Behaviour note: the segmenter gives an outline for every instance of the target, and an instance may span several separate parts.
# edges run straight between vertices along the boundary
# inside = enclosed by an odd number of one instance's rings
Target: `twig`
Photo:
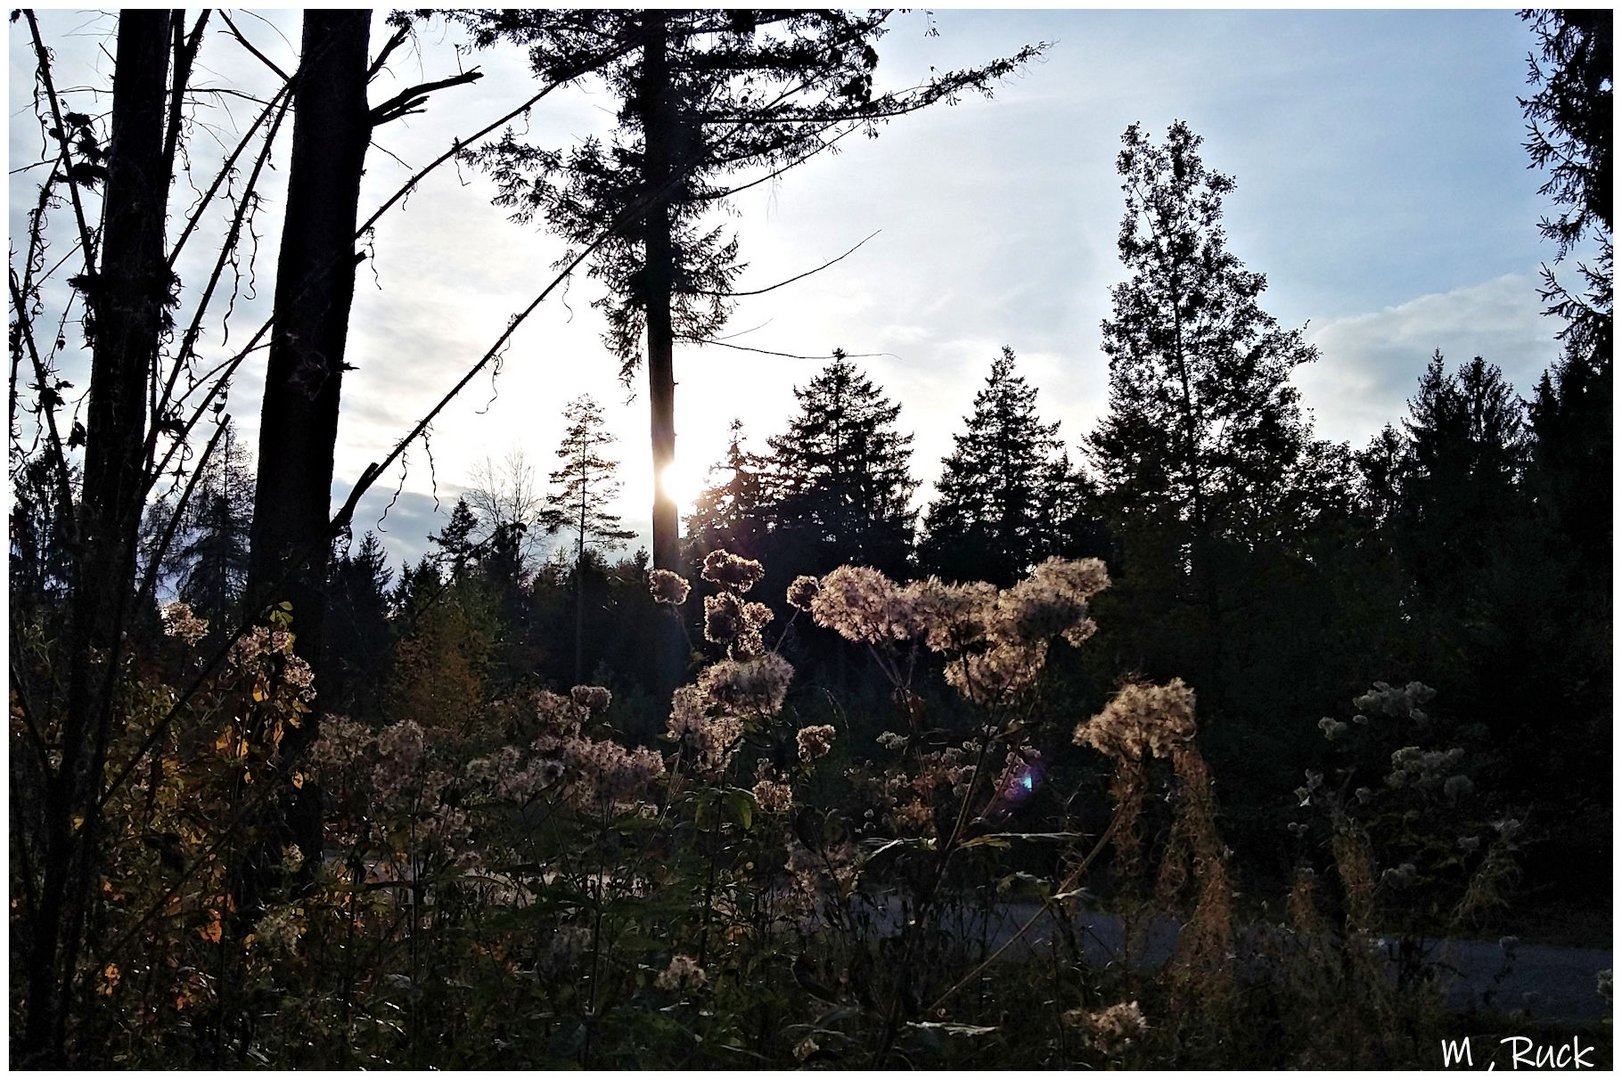
[[[853,253],[878,234],[882,230],[876,230],[843,253],[812,269],[764,288],[752,290],[724,291],[710,290],[697,290],[698,295],[737,297],[761,295],[801,280],[825,269],[841,261]]]

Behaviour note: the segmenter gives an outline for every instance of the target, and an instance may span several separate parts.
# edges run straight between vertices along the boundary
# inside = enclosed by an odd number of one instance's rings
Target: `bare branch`
[[[228,12],[221,12],[222,17],[230,30],[230,35],[252,55],[258,59],[280,78],[285,81],[290,81],[290,76],[248,40],[235,24]]]
[[[407,25],[398,28],[381,50],[367,71],[365,82],[370,83],[383,68],[391,54],[399,48],[408,38],[410,34],[410,29]]]
[[[459,85],[468,84],[483,78],[483,73],[476,69],[454,76],[415,86],[401,92],[370,111],[370,117],[373,127],[380,126],[400,117],[423,111],[419,108],[426,102],[428,95],[437,90]]]
[[[840,255],[812,269],[764,288],[754,290],[724,291],[698,290],[699,295],[738,297],[760,295],[796,282],[821,271],[841,261],[853,253],[879,233],[882,230],[876,230],[861,241]]]

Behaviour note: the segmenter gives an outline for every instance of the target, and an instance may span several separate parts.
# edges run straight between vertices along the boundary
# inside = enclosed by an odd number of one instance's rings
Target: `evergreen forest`
[[[1547,363],[1535,384],[1515,386],[1492,355],[1415,354],[1405,407],[1361,446],[1321,435],[1295,377],[1326,358],[1307,331],[1269,314],[1268,278],[1226,229],[1245,177],[1224,172],[1224,148],[1183,121],[1132,124],[1119,136],[1108,314],[1072,361],[1107,366],[1107,399],[1083,428],[1053,407],[1010,324],[950,416],[929,415],[879,382],[868,354],[815,341],[784,424],[738,400],[725,451],[690,502],[655,483],[651,508],[626,504],[635,475],[674,463],[683,352],[726,340],[761,223],[727,215],[742,190],[795,178],[849,135],[879,138],[1031,75],[1060,47],[1046,42],[899,83],[885,77],[890,11],[611,8],[301,13],[296,66],[279,65],[253,12],[130,10],[105,18],[103,86],[63,76],[68,49],[31,10],[12,13],[13,72],[9,574],[10,1066],[17,1068],[617,1069],[1437,1068],[1512,1040],[1609,1068],[1612,821],[1611,11],[1497,12],[1529,33],[1519,156],[1553,209],[1541,222]],[[372,284],[373,230],[435,169],[480,179],[522,243],[542,231],[565,251],[506,326],[477,327],[487,352],[443,358],[431,407],[358,476],[345,475],[335,448],[370,403],[344,393],[356,292]],[[405,538],[357,508],[435,469],[434,423],[488,389],[524,319],[590,283],[602,391],[525,403],[565,433],[434,485],[455,494],[432,535]],[[484,118],[377,205],[362,196],[384,134],[426,112],[457,114],[496,49],[525,57],[528,97]],[[559,148],[536,141],[528,118],[590,85],[612,130]],[[1584,982],[1573,1000],[1525,993],[1528,950],[1559,950]],[[605,417],[630,392],[649,442],[618,439]],[[914,449],[925,424],[952,430],[940,461]],[[394,95],[373,85],[391,64],[423,73]],[[1485,950],[1495,971],[1472,982],[1466,958]],[[233,65],[272,90],[233,90]]]

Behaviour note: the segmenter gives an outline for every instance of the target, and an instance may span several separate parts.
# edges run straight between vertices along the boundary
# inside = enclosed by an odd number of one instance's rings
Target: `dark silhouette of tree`
[[[1529,98],[1519,99],[1528,123],[1527,148],[1533,167],[1548,171],[1540,192],[1565,207],[1558,216],[1541,220],[1539,230],[1557,245],[1556,263],[1564,259],[1585,239],[1595,239],[1601,247],[1595,263],[1578,267],[1584,285],[1582,295],[1569,292],[1546,266],[1543,297],[1566,322],[1580,352],[1610,351],[1612,299],[1612,213],[1613,181],[1610,149],[1613,126],[1612,91],[1612,12],[1607,9],[1522,11],[1539,39],[1541,56],[1528,57],[1528,83],[1538,91]]]
[[[1044,531],[1044,493],[1055,478],[1049,469],[1062,444],[1055,436],[1058,424],[1041,424],[1036,409],[1036,389],[1014,372],[1015,353],[1005,345],[977,396],[963,433],[954,436],[955,451],[945,459],[935,501],[928,508],[918,552],[920,569],[954,581],[983,580],[1001,586],[1013,585],[1047,551],[1049,538]]]
[[[1316,357],[1299,330],[1285,331],[1257,303],[1267,281],[1229,252],[1221,222],[1223,197],[1235,188],[1232,178],[1208,169],[1199,156],[1200,137],[1180,120],[1169,127],[1165,144],[1154,144],[1137,124],[1127,129],[1117,164],[1127,201],[1118,247],[1130,277],[1112,290],[1113,315],[1103,323],[1103,350],[1109,358],[1109,411],[1088,442],[1129,575],[1161,574],[1166,606],[1191,602],[1203,609],[1203,628],[1188,624],[1210,648],[1200,668],[1207,686],[1221,666],[1223,576],[1216,569],[1217,543],[1251,546],[1276,534],[1286,517],[1287,498],[1309,437],[1289,375],[1295,367]]]
[[[731,425],[731,438],[722,460],[710,469],[711,483],[700,493],[686,522],[687,561],[696,566],[708,552],[718,549],[757,559],[767,525],[764,513],[767,491],[767,462],[761,455],[744,450],[742,421],[734,419]]]
[[[385,694],[390,682],[393,645],[390,621],[390,586],[393,575],[387,564],[387,555],[376,535],[368,530],[357,549],[334,554],[329,589],[328,623],[332,631],[327,637],[323,661],[323,698],[326,710],[373,722],[381,722]]]
[[[1517,484],[1527,448],[1522,405],[1498,368],[1477,357],[1453,373],[1447,372],[1442,354],[1434,354],[1409,405],[1409,418],[1404,421],[1407,446],[1401,474],[1399,511],[1391,528],[1394,544],[1421,603],[1457,614],[1478,583],[1506,528],[1522,514]]]
[[[835,359],[805,386],[793,390],[800,407],[784,435],[771,438],[774,495],[770,514],[774,531],[771,559],[804,574],[822,574],[845,562],[871,566],[895,578],[905,573],[911,552],[914,512],[908,503],[916,484],[909,472],[912,437],[896,430],[900,407],[838,351]]]
[[[513,136],[471,156],[489,167],[502,188],[498,201],[523,222],[538,214],[577,249],[599,243],[590,272],[609,286],[599,304],[610,322],[606,338],[628,381],[646,356],[654,477],[661,478],[675,456],[673,344],[711,339],[727,319],[739,266],[737,241],[706,221],[733,193],[802,162],[857,129],[873,134],[880,122],[974,90],[982,93],[1040,51],[1031,47],[978,68],[935,74],[904,92],[874,94],[875,46],[890,12],[710,10],[488,11],[463,16],[481,47],[503,39],[528,47],[535,74],[552,81],[595,73],[621,103],[619,128],[608,143],[590,139],[567,154],[526,145]],[[662,485],[656,485],[652,553],[655,568],[679,569],[677,507]],[[748,169],[764,175],[728,186],[726,178]]]
[[[574,677],[577,683],[584,679],[583,633],[584,609],[584,574],[587,548],[613,550],[635,536],[634,531],[622,528],[619,516],[606,509],[618,496],[620,485],[615,476],[618,464],[602,454],[616,439],[604,429],[601,409],[590,396],[580,396],[565,408],[566,431],[556,454],[565,463],[549,475],[554,490],[548,496],[540,519],[550,533],[570,532],[574,533],[576,613],[576,649]]]
[[[400,27],[374,61],[368,57],[371,10],[306,10],[300,64],[295,78],[293,143],[288,166],[288,196],[277,263],[274,320],[261,413],[247,614],[255,618],[268,604],[291,602],[299,653],[313,664],[320,663],[328,565],[334,529],[330,522],[333,463],[354,282],[360,182],[375,129],[395,119],[419,111],[431,91],[481,78],[476,70],[407,90],[374,107],[368,103],[367,86],[408,33]],[[317,735],[317,722],[300,727],[286,750],[293,754]]]
[[[202,475],[184,511],[184,534],[177,537],[175,559],[179,597],[210,622],[211,636],[229,628],[230,621],[240,608],[247,577],[253,504],[254,477],[227,418],[225,433],[202,466]]]
[[[438,550],[432,557],[432,563],[441,578],[452,582],[467,581],[476,562],[480,543],[477,537],[481,524],[465,496],[459,498],[453,509],[450,520],[440,533],[430,535],[429,540]]]

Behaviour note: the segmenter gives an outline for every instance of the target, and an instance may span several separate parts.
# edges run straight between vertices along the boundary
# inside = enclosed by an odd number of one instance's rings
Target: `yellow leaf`
[[[296,789],[301,789],[305,781],[304,775],[300,772],[295,772],[291,778],[291,782]]]
[[[209,924],[198,931],[200,936],[203,940],[213,943],[217,943],[221,941],[223,930],[219,914],[215,909],[209,909],[211,920]]]

